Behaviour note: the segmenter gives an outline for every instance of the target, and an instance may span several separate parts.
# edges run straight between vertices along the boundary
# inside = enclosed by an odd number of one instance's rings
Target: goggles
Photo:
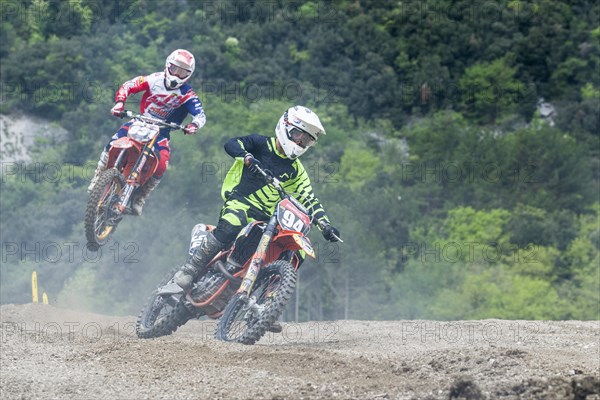
[[[169,64],[168,70],[169,74],[170,74],[177,77],[181,79],[185,79],[190,76],[191,72],[191,71],[188,70],[171,63],[172,64]]]
[[[300,129],[296,127],[292,127],[291,129],[287,129],[287,135],[289,139],[302,148],[306,148],[311,146],[316,143],[316,139],[307,132]]]

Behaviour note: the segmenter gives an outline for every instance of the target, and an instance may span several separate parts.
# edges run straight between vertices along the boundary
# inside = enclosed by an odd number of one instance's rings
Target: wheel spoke
[[[88,242],[88,249],[96,250],[105,243],[108,238],[113,231],[118,221],[112,222],[114,205],[118,202],[119,194],[124,183],[124,179],[118,170],[110,169],[103,172],[100,177],[90,196],[86,209],[86,214],[84,223],[85,227],[86,238]]]
[[[254,326],[258,321],[264,308],[262,305],[271,279],[264,280],[254,289],[252,293],[255,300],[250,300],[250,304],[246,304],[240,298],[238,301],[238,308],[233,312],[234,316],[228,328],[228,336],[230,340],[237,341],[244,336],[246,332]]]
[[[296,278],[295,271],[290,263],[282,260],[278,260],[262,269],[248,300],[244,301],[240,294],[233,298],[225,310],[217,327],[216,338],[221,340],[246,344],[253,344],[261,338],[282,313],[295,286]]]

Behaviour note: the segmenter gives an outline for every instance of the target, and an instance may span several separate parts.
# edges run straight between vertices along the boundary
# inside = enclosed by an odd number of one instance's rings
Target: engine
[[[228,280],[225,276],[219,272],[216,272],[214,268],[211,268],[192,289],[192,296],[195,302],[204,302],[211,298]],[[202,308],[206,315],[212,315],[221,312],[226,306],[233,295],[237,290],[239,286],[230,282],[217,298],[213,300],[210,304],[203,307]],[[235,272],[235,268],[229,264],[228,272],[233,273]],[[220,260],[216,263],[223,263]]]

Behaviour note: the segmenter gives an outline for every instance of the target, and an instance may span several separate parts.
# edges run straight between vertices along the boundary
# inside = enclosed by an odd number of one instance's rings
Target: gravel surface
[[[570,321],[560,322],[491,320],[444,322],[430,321],[345,321],[284,324],[284,331],[278,335],[270,333],[253,347],[220,342],[213,339],[215,323],[208,320],[190,321],[171,336],[147,340],[138,339],[134,333],[135,317],[113,317],[62,309],[47,305],[0,305],[1,334],[0,361],[0,399],[141,399],[145,398],[258,399],[600,399],[600,325],[598,321]]]

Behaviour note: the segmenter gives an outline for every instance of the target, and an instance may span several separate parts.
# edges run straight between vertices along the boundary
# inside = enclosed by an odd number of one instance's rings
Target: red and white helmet
[[[325,131],[317,115],[307,108],[302,106],[295,106],[287,110],[282,116],[277,124],[275,131],[277,137],[287,157],[291,159],[295,159],[304,153],[307,149],[315,144],[321,134],[325,134]]]
[[[187,82],[193,73],[195,68],[195,60],[193,55],[188,50],[178,49],[174,51],[167,57],[165,65],[165,85],[167,89],[177,89]]]

